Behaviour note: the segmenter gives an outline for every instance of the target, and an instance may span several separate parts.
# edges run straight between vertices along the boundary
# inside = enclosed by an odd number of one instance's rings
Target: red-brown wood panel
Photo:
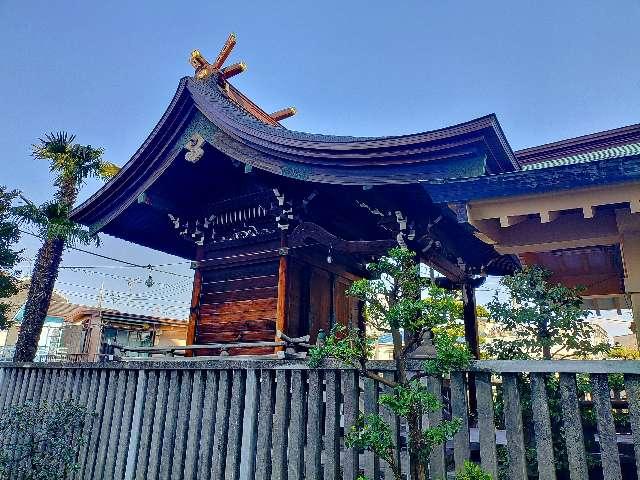
[[[277,258],[265,262],[242,265],[235,263],[228,266],[218,266],[202,271],[202,284],[199,307],[199,320],[197,328],[197,344],[266,341],[273,341],[275,334],[275,324],[277,297]],[[229,350],[229,354],[258,354],[273,353],[273,348],[237,348]],[[212,350],[209,354],[218,353]]]

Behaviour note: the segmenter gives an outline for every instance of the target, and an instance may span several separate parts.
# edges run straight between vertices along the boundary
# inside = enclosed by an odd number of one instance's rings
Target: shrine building
[[[195,75],[181,79],[170,105],[145,142],[114,178],[72,212],[73,219],[97,231],[193,261],[195,272],[187,344],[194,345],[234,342],[273,341],[278,330],[290,336],[311,335],[312,343],[319,329],[327,330],[335,323],[358,326],[362,319],[362,304],[344,294],[351,282],[367,275],[365,265],[396,245],[407,246],[463,293],[467,341],[477,351],[473,289],[485,275],[509,275],[523,263],[538,263],[551,268],[561,282],[589,285],[587,301],[602,304],[640,295],[640,267],[631,267],[624,260],[640,261],[640,228],[636,227],[640,201],[640,125],[513,153],[494,114],[433,131],[393,137],[353,137],[310,134],[288,130],[280,123],[296,112],[292,107],[268,114],[231,84],[229,79],[244,70],[244,63],[223,66],[236,41],[232,34],[213,64],[196,51],[191,54]],[[253,347],[231,350],[236,354],[267,354],[274,349]]]

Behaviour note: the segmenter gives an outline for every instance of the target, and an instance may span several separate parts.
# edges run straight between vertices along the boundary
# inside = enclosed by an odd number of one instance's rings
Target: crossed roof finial
[[[199,50],[192,50],[189,61],[195,70],[194,76],[198,79],[204,79],[209,77],[214,74],[218,74],[218,81],[221,86],[228,88],[228,86],[224,81],[245,71],[247,67],[244,62],[235,63],[227,67],[223,67],[224,63],[231,53],[236,43],[236,35],[232,32],[227,39],[216,59],[213,63],[209,63]],[[290,117],[296,114],[296,109],[293,107],[289,107],[267,115],[277,122]]]
[[[199,50],[193,50],[190,57],[190,64],[195,68],[195,77],[199,79],[204,79],[215,73],[219,73],[222,79],[226,79],[236,75],[245,71],[247,67],[244,62],[235,63],[227,67],[223,68],[223,64],[227,59],[236,44],[236,35],[232,32],[227,39],[218,56],[213,63],[209,63]]]

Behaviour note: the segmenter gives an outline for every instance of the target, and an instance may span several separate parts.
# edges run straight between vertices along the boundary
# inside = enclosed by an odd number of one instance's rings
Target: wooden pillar
[[[279,340],[277,333],[279,331],[287,334],[287,322],[288,279],[288,249],[286,246],[286,237],[283,231],[280,252],[278,275],[278,287],[277,292],[278,294],[276,312],[276,336],[275,341]],[[275,352],[280,351],[284,349],[281,347],[276,347]]]
[[[465,281],[462,285],[463,315],[464,322],[465,338],[468,348],[475,359],[480,359],[479,343],[478,326],[476,312],[476,307],[475,290],[471,283]]]
[[[470,352],[475,359],[480,359],[479,343],[478,326],[476,312],[476,307],[475,290],[472,284],[467,280],[462,283],[463,314],[465,333],[465,339]],[[469,404],[469,413],[473,423],[477,417],[477,406],[475,376],[469,373],[468,378]]]
[[[194,277],[190,311],[187,333],[186,344],[189,345],[194,345],[196,341],[196,334],[197,324],[199,320],[199,303],[202,284],[202,271],[197,267],[194,273]],[[187,350],[184,354],[189,357],[193,355],[193,350]]]
[[[196,267],[194,272],[194,276],[189,318],[187,330],[186,343],[188,345],[195,345],[196,339],[197,325],[199,321],[200,305],[200,297],[202,286],[202,272],[200,268]],[[201,246],[196,253],[196,257],[198,261],[202,260],[204,252]],[[190,357],[194,355],[193,349],[185,351],[185,356]]]
[[[633,332],[636,336],[637,347],[640,349],[640,234],[636,231],[623,231],[621,237],[621,249],[625,278],[625,292],[630,296],[633,318]]]

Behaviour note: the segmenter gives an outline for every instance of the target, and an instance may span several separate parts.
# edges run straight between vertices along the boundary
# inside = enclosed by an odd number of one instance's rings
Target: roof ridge
[[[627,144],[640,142],[640,123],[630,125],[570,138],[537,146],[527,148],[516,151],[515,155],[521,163],[525,164],[536,163],[543,161],[596,151]]]

